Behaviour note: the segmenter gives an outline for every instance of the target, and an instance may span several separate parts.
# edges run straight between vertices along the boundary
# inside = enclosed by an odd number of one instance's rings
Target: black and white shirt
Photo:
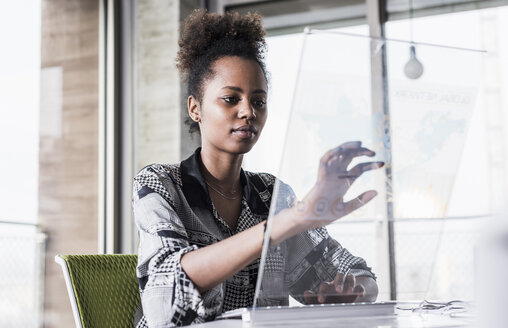
[[[167,165],[153,164],[142,169],[134,179],[133,198],[133,211],[140,238],[137,272],[141,296],[141,304],[135,319],[135,327],[168,327],[188,325],[212,320],[221,313],[236,308],[252,306],[259,265],[259,258],[231,278],[208,291],[200,293],[180,265],[180,259],[186,253],[222,240],[249,228],[267,219],[275,183],[279,183],[276,211],[292,206],[295,196],[289,186],[277,180],[271,174],[241,171],[241,183],[243,187],[242,206],[236,229],[232,229],[220,217],[212,202],[199,168],[200,152],[199,147],[194,154],[179,164]],[[316,289],[321,282],[332,280],[338,272],[348,272],[357,276],[375,276],[362,258],[353,256],[335,240],[330,238],[325,228],[308,231],[290,238],[268,253],[258,302],[259,306],[287,305],[289,294],[303,303],[303,291]]]

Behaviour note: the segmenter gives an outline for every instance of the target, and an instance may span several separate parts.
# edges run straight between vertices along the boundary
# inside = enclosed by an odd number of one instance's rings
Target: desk
[[[268,328],[279,327],[297,327],[328,328],[334,327],[347,328],[387,328],[416,327],[420,328],[455,327],[472,327],[474,324],[474,318],[470,317],[452,317],[434,312],[421,313],[404,310],[396,310],[396,315],[349,318],[345,318],[330,320],[307,321],[303,320],[295,321],[284,321],[284,322],[256,324],[255,327],[264,327]],[[239,319],[230,319],[228,320],[219,320],[203,324],[195,325],[192,327],[207,328],[243,328],[250,327],[249,323],[244,323]]]

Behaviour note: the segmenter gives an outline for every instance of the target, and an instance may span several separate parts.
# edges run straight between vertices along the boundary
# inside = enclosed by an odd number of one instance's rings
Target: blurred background
[[[256,11],[263,15],[268,37],[267,67],[271,74],[268,123],[256,147],[245,159],[245,169],[278,174],[280,153],[283,147],[302,45],[302,31],[305,26],[370,36],[487,50],[482,60],[481,97],[486,106],[477,106],[472,114],[446,213],[443,217],[398,217],[393,227],[375,239],[390,246],[387,252],[373,252],[371,235],[357,223],[344,222],[342,244],[372,262],[381,263],[391,275],[380,277],[381,299],[423,299],[433,280],[433,297],[474,299],[474,248],[486,219],[505,206],[508,103],[508,0],[137,0],[22,0],[0,2],[0,156],[0,253],[2,258],[0,274],[0,313],[2,327],[72,327],[74,322],[61,270],[54,262],[55,254],[136,253],[138,237],[131,216],[131,181],[136,172],[150,163],[175,163],[187,157],[199,144],[199,138],[190,136],[186,124],[186,92],[174,64],[181,22],[194,8],[205,8],[212,12],[238,11],[242,13]],[[409,58],[391,59],[389,51],[380,67],[388,72],[401,69]],[[420,199],[413,199],[415,206],[422,206]],[[440,61],[436,56],[424,64]],[[445,277],[456,277],[451,285]],[[465,61],[463,70],[470,69]]]

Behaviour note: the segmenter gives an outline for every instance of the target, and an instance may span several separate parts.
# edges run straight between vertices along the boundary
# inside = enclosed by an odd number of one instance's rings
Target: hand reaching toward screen
[[[338,273],[333,281],[321,283],[316,293],[310,290],[306,290],[303,295],[304,301],[308,304],[352,303],[362,301],[372,301],[376,299],[371,299],[365,295],[367,289],[372,289],[369,282],[365,279],[374,279],[366,277],[361,277],[355,278],[355,276],[348,274]],[[377,293],[377,287],[376,289],[376,295]]]
[[[375,162],[368,162],[360,163],[348,170],[348,167],[354,158],[361,156],[367,156],[371,157],[375,155],[374,151],[362,147],[360,141],[354,141],[345,143],[325,153],[320,161],[317,182],[311,190],[302,201],[296,202],[293,209],[298,216],[304,218],[312,228],[323,226],[350,213],[366,204],[376,196],[377,192],[373,190],[366,191],[350,201],[344,202],[344,196],[356,179],[360,177],[364,172],[382,167],[384,163],[379,161]]]

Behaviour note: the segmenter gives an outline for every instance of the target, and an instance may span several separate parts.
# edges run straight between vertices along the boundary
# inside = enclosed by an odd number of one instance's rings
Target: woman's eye
[[[237,97],[231,96],[229,97],[224,97],[223,99],[226,103],[235,105],[236,104],[240,101],[239,100]]]
[[[254,106],[258,107],[259,108],[264,107],[266,104],[266,100],[262,99],[258,99],[253,101]]]

